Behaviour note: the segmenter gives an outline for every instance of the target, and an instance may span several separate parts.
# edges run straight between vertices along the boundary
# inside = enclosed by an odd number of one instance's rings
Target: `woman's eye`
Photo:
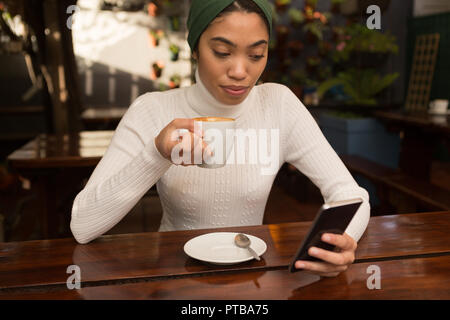
[[[263,58],[265,56],[263,55],[251,55],[250,57],[255,60],[259,60]]]
[[[229,53],[219,52],[214,50],[214,54],[217,56],[222,58],[225,57],[229,56]]]

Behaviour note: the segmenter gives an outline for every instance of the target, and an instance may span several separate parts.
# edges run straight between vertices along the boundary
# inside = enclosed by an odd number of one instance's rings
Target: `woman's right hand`
[[[208,155],[211,154],[206,143],[202,140],[203,134],[202,132],[195,132],[194,126],[194,119],[189,119],[178,118],[173,120],[164,128],[161,131],[155,139],[155,146],[163,157],[178,165],[180,164],[184,166],[195,165],[194,160],[194,151],[199,152],[201,151],[202,159],[205,149]],[[172,159],[172,154],[174,147],[180,144],[181,142],[182,151],[178,154],[174,155],[183,159],[183,153],[190,151],[191,159],[186,164],[183,160],[179,163],[173,161],[177,159]],[[181,133],[178,131],[181,129],[187,129],[188,131]]]

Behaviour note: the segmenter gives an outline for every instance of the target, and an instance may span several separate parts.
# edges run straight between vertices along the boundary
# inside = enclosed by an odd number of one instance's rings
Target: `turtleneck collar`
[[[229,105],[219,102],[208,90],[200,78],[197,67],[195,74],[196,83],[188,88],[187,89],[187,100],[190,107],[200,116],[211,116],[237,118],[242,115],[244,111],[250,107],[254,98],[254,89],[252,89],[244,101],[236,105]]]

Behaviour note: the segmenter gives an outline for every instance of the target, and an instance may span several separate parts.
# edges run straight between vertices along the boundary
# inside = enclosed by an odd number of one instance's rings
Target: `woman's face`
[[[248,95],[250,91],[256,83],[264,70],[267,62],[269,34],[264,20],[257,13],[231,12],[215,19],[200,37],[198,45],[198,57],[195,52],[193,57],[197,60],[199,74],[205,86],[216,99],[224,104],[233,105],[241,103]]]

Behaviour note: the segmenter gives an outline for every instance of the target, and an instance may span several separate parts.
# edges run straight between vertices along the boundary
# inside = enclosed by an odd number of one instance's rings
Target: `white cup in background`
[[[449,101],[444,99],[439,99],[432,101],[429,105],[429,112],[433,114],[447,114],[448,106]]]

